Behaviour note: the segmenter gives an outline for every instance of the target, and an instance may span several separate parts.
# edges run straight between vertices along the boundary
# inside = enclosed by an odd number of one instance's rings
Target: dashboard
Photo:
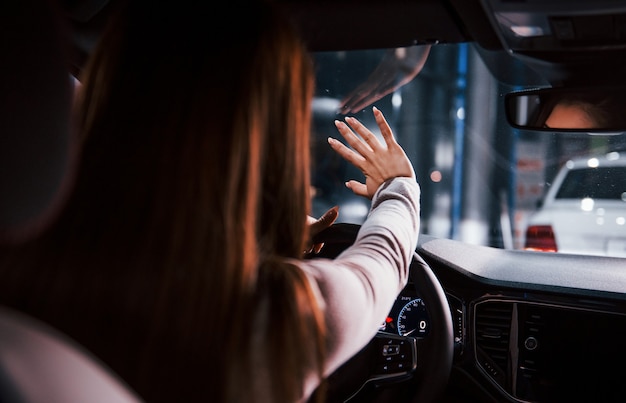
[[[512,402],[557,402],[622,401],[626,393],[626,383],[619,368],[626,359],[626,347],[622,339],[626,332],[626,273],[622,259],[606,257],[506,250],[429,237],[420,235],[407,286],[400,292],[374,340],[352,360],[330,377],[330,390],[343,401],[444,401],[453,403]],[[343,235],[339,226],[339,242],[328,240],[326,254],[333,255],[351,244],[350,226]],[[442,376],[444,380],[442,397],[425,396]],[[450,327],[442,326],[442,322],[450,321]]]
[[[455,333],[455,350],[452,369],[444,401],[499,402],[546,402],[621,401],[626,393],[626,385],[619,367],[626,359],[626,348],[622,339],[626,331],[626,271],[623,266],[623,260],[604,257],[584,257],[563,254],[513,251],[465,244],[456,241],[423,237],[417,250],[434,272],[445,290],[452,314]],[[428,299],[423,302],[428,308]]]

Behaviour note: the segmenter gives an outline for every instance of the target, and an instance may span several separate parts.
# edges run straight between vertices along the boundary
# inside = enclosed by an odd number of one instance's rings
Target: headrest
[[[65,44],[67,39],[60,12],[52,1],[40,0],[0,1],[0,54],[2,58],[0,65],[0,242],[13,242],[22,240],[37,233],[51,220],[60,205],[70,163],[70,114],[72,95],[72,79],[68,72]]]

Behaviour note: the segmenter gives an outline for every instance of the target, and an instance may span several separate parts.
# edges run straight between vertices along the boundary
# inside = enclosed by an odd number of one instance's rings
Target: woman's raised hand
[[[384,181],[397,177],[408,177],[415,178],[413,167],[401,146],[397,143],[390,128],[381,111],[374,107],[373,111],[375,119],[386,144],[381,143],[375,135],[356,119],[351,117],[345,117],[346,123],[336,120],[335,125],[340,133],[351,147],[351,149],[336,139],[329,137],[328,141],[332,148],[346,160],[362,171],[365,176],[365,183],[352,180],[346,182],[346,186],[351,189],[354,193],[371,199],[376,191]]]

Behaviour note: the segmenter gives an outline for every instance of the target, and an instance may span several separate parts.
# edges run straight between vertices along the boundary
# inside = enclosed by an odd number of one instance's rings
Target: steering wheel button
[[[383,346],[383,354],[384,356],[397,355],[400,353],[400,346],[398,345],[387,345]]]
[[[389,364],[383,364],[378,366],[377,366],[375,370],[375,373],[380,374],[388,374],[391,370],[391,365]]]

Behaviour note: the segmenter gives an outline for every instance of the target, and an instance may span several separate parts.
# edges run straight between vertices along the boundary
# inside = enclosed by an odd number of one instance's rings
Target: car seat
[[[0,2],[0,54],[2,58],[0,68],[0,241],[6,243],[19,242],[43,229],[61,205],[64,193],[71,181],[72,143],[70,133],[70,116],[72,88],[64,51],[64,35],[61,15],[52,0],[20,0]],[[44,323],[22,313],[0,306],[0,403],[79,403],[141,402],[140,398],[115,374],[95,357],[72,340]]]

